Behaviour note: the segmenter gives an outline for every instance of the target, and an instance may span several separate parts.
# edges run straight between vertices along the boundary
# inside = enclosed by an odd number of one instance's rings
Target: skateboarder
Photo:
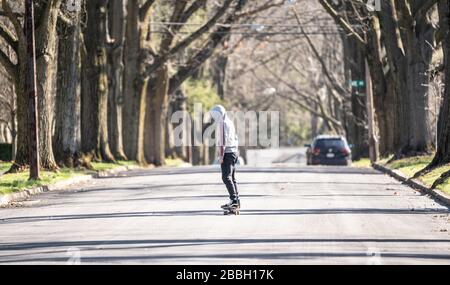
[[[240,207],[240,201],[235,176],[236,168],[236,164],[238,160],[238,140],[234,124],[228,116],[224,107],[220,105],[216,105],[210,112],[217,126],[216,133],[216,146],[218,161],[221,165],[222,179],[228,191],[230,199],[229,203],[222,206],[224,210],[232,212],[236,210],[238,211]]]

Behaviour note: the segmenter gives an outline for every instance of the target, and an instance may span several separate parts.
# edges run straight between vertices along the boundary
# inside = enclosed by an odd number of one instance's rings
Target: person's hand
[[[218,157],[218,163],[221,164],[223,163],[223,157]]]

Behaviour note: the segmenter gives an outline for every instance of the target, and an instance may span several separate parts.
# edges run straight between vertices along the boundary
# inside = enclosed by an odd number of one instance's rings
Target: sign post
[[[34,7],[33,0],[25,0],[25,30],[27,45],[26,81],[26,93],[28,97],[28,139],[29,155],[30,175],[30,179],[39,179],[40,175],[39,166],[40,166],[39,157],[39,138],[38,121],[37,98],[37,91],[36,68],[35,45],[34,16]]]

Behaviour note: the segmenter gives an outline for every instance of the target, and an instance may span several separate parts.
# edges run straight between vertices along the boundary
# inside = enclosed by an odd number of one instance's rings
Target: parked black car
[[[341,165],[350,166],[352,161],[351,160],[351,150],[345,138],[341,136],[335,136],[321,135],[314,139],[311,145],[305,145],[307,148],[306,156],[307,158],[307,165]]]

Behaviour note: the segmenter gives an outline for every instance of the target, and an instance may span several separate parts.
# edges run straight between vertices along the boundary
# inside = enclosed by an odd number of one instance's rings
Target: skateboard
[[[235,206],[231,207],[222,207],[222,208],[224,211],[224,215],[240,215],[240,207],[238,206]]]

